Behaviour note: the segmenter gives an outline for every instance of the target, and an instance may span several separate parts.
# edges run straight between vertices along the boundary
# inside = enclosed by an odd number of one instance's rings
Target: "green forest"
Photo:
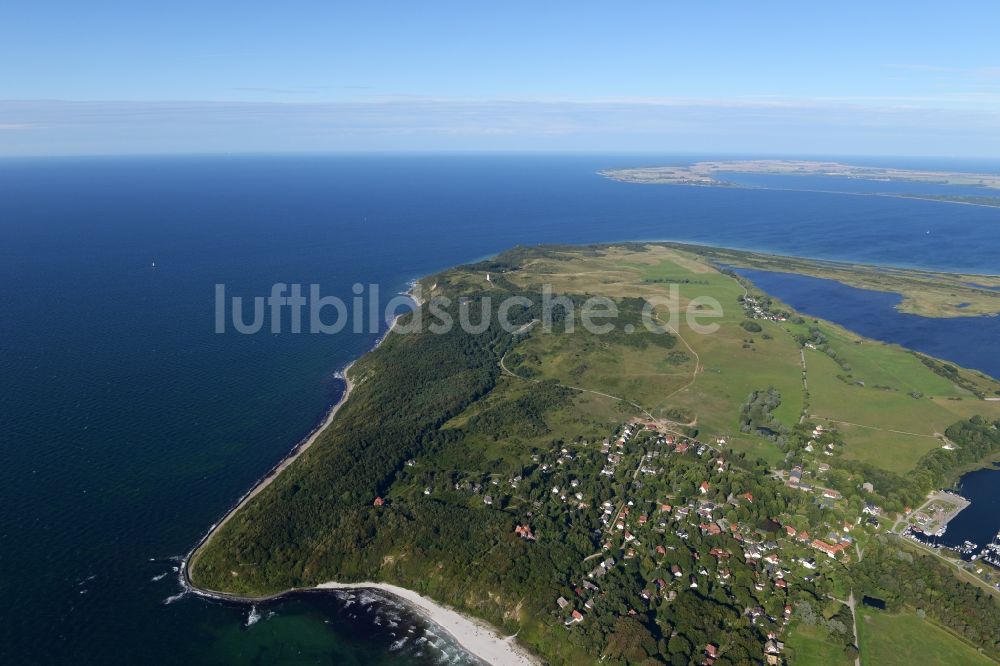
[[[958,450],[934,449],[907,478],[834,456],[828,480],[845,498],[836,501],[787,486],[763,459],[695,439],[693,428],[644,427],[640,409],[535,377],[545,360],[523,354],[519,345],[530,334],[510,332],[492,318],[483,333],[466,333],[456,326],[444,333],[393,334],[350,369],[353,392],[330,426],[306,452],[217,531],[195,555],[189,572],[194,583],[205,589],[254,597],[334,581],[380,580],[404,586],[494,623],[551,663],[699,664],[709,657],[718,665],[763,663],[793,617],[816,622],[821,600],[850,588],[885,599],[892,608],[920,608],[993,656],[1000,656],[1000,613],[994,597],[960,581],[931,557],[918,555],[853,523],[861,499],[874,497],[888,506],[916,501],[954,469],[1000,451],[996,424],[974,416],[947,429]],[[451,270],[424,280],[439,300],[424,304],[457,318],[463,302],[477,313],[483,300],[519,296],[533,303],[509,312],[516,326],[540,320],[541,294],[515,278],[525,261],[548,250],[520,248],[489,261]],[[774,388],[752,392],[730,421],[741,430],[766,434],[793,458],[810,439],[808,424],[787,428],[772,418],[782,398]],[[669,372],[689,358],[673,335],[610,335],[596,353],[642,348],[662,357]],[[816,550],[810,539],[865,543],[865,557],[858,562],[851,547],[835,560]],[[849,655],[855,648],[840,613],[821,620]],[[617,300],[624,318],[637,321],[644,299],[620,296]],[[877,496],[862,493],[859,479],[875,480]],[[820,444],[840,442],[835,433],[817,437]],[[514,530],[529,525],[530,539]],[[504,357],[516,375],[502,371]]]

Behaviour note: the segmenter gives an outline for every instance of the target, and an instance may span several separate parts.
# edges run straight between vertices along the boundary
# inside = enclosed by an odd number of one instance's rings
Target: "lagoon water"
[[[978,544],[980,548],[1000,537],[1000,465],[993,466],[967,473],[960,478],[958,485],[958,491],[973,503],[949,523],[947,531],[939,541],[945,545],[957,546],[968,540]]]
[[[900,312],[894,308],[903,298],[897,294],[855,288],[836,281],[808,276],[750,269],[736,269],[737,273],[749,279],[766,292],[780,299],[800,312],[832,321],[866,337],[897,344],[1000,378],[1000,356],[992,348],[1000,339],[1000,316],[945,318],[926,317]]]
[[[399,291],[416,276],[493,253],[515,244],[653,239],[675,239],[807,256],[971,272],[998,272],[1000,209],[924,201],[810,192],[641,186],[614,182],[594,175],[601,168],[692,159],[648,156],[480,156],[80,158],[0,161],[0,416],[0,587],[7,609],[0,621],[0,664],[63,664],[439,663],[466,661],[442,636],[384,600],[310,593],[255,609],[249,627],[250,608],[183,597],[173,568],[209,525],[314,426],[343,389],[337,371],[372,345],[379,333],[323,335],[214,334],[214,284],[225,283],[230,295],[266,295],[274,282],[322,284],[323,292],[349,299],[353,283],[378,283],[384,295]],[[972,336],[960,362],[985,369],[997,361],[984,336]],[[998,164],[909,164],[897,161],[890,165],[1000,171]]]
[[[757,286],[803,313],[834,321],[859,334],[919,351],[975,369],[994,377],[1000,377],[1000,355],[993,347],[1000,339],[1000,317],[930,318],[899,312],[894,308],[901,300],[900,295],[855,288],[835,281],[799,275],[749,269],[736,269],[737,273],[753,281]],[[950,546],[957,546],[968,540],[983,546],[991,542],[1000,529],[1000,466],[968,472],[958,482],[959,492],[973,502],[949,524],[946,534],[934,541]]]

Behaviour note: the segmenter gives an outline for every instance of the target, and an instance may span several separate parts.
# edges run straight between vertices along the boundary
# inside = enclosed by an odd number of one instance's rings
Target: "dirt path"
[[[804,351],[804,348],[800,348],[800,353],[802,372],[803,396],[803,404],[804,406],[808,404],[809,393],[808,389],[807,368],[806,360]],[[799,424],[804,423],[806,416],[805,406],[800,417]]]
[[[668,330],[672,332],[682,343],[693,356],[695,360],[695,366],[690,380],[684,385],[665,396],[664,401],[668,400],[675,395],[689,388],[694,384],[702,368],[700,356],[680,333],[680,332],[664,322],[656,314],[656,319]]]
[[[855,666],[861,666],[860,651],[860,642],[857,628],[856,611],[856,600],[852,589],[847,602],[852,614],[852,625],[855,642],[855,645],[858,649],[858,655],[855,659]]]
[[[678,331],[663,321],[654,313],[656,320],[666,329],[678,338],[695,359],[695,366],[690,380],[685,384],[664,397],[665,401],[680,392],[689,388],[696,380],[702,368],[700,356],[697,352]],[[665,419],[657,419],[644,407],[622,397],[580,387],[560,384],[569,388],[597,395],[624,402],[635,407],[654,422],[665,422],[677,427],[694,427],[697,423],[697,418],[687,423],[682,423]],[[500,359],[500,367],[506,374],[539,384],[539,381],[518,375],[507,368],[504,363],[505,357]],[[534,320],[515,331],[515,335],[524,332],[536,324],[538,320]]]
[[[664,427],[665,430],[674,434],[684,436],[685,434],[669,428],[694,427],[697,423],[697,419],[684,423],[677,422],[666,419],[657,419],[646,409],[639,404],[625,398],[590,389],[566,384],[558,382],[560,386],[574,390],[600,396],[628,404],[634,407],[651,421],[661,424],[667,424],[671,427]],[[505,364],[506,355],[500,359],[499,366],[506,375],[525,381],[533,383],[541,383],[542,380],[526,377],[513,372]]]
[[[831,423],[846,425],[868,429],[905,435],[936,439],[939,439],[933,434],[917,433],[873,426],[843,421],[811,414],[811,418],[824,420]]]
[[[622,397],[609,394],[585,388],[564,384],[559,381],[559,386],[604,397],[631,405],[640,411],[652,421],[657,421],[646,409],[639,405]],[[499,365],[502,371],[508,375],[526,381],[534,383],[541,383],[541,380],[526,377],[517,374],[507,368],[505,364],[506,355],[500,359]],[[680,426],[685,424],[676,424]]]
[[[826,596],[831,599],[849,607],[852,615],[852,627],[854,636],[855,644],[859,651],[858,655],[855,659],[855,666],[861,666],[860,651],[860,646],[859,635],[857,630],[856,611],[856,600],[852,589],[847,600],[836,598],[835,596],[828,594]]]

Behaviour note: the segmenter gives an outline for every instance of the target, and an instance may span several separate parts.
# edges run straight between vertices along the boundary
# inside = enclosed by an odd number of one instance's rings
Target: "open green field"
[[[800,274],[836,280],[859,288],[896,293],[902,296],[898,310],[930,317],[953,317],[1000,314],[1000,275],[970,275],[930,272],[910,269],[862,265],[839,262],[779,256],[721,248],[688,246],[701,255],[731,266]]]
[[[518,350],[542,358],[541,375],[567,384],[619,395],[635,401],[657,417],[665,417],[669,409],[695,415],[699,428],[714,435],[733,435],[739,408],[751,391],[774,386],[783,394],[777,418],[794,424],[803,408],[798,346],[775,322],[762,322],[763,334],[750,334],[738,325],[746,319],[738,299],[745,291],[735,280],[719,272],[698,257],[652,245],[643,252],[611,247],[605,255],[567,262],[543,260],[511,278],[522,286],[537,285],[542,280],[558,292],[601,294],[616,297],[671,298],[669,283],[678,285],[677,308],[681,315],[671,328],[680,335],[678,342],[669,352],[655,346],[636,350],[619,345],[594,343],[585,336],[534,336]],[[718,330],[710,334],[699,334],[686,324],[684,313],[694,298],[714,298],[722,307],[722,318],[704,319],[704,323],[717,323]],[[672,350],[687,355],[689,360],[676,366],[663,362]],[[670,315],[666,307],[657,307],[659,321],[667,322]],[[764,332],[773,338],[763,339]]]
[[[706,439],[726,437],[733,447],[778,465],[784,455],[770,442],[752,433],[740,433],[736,417],[750,392],[774,387],[782,397],[773,417],[787,427],[798,423],[804,403],[800,346],[795,337],[818,329],[837,358],[813,349],[804,349],[810,398],[808,415],[814,422],[838,428],[847,444],[844,455],[901,475],[911,470],[923,455],[945,443],[940,434],[952,423],[979,413],[991,419],[1000,416],[1000,402],[981,401],[969,387],[992,396],[1000,384],[978,373],[958,369],[964,387],[930,369],[915,355],[902,348],[862,338],[834,324],[809,318],[800,323],[757,320],[762,330],[752,334],[739,325],[747,320],[740,300],[746,290],[736,279],[715,269],[706,258],[675,246],[614,246],[597,253],[556,252],[531,261],[508,278],[523,288],[551,285],[554,293],[586,294],[668,300],[676,293],[673,309],[681,313],[671,330],[678,334],[677,342],[670,350],[656,345],[640,347],[583,333],[529,336],[515,351],[536,361],[532,366],[524,365],[516,372],[618,396],[635,403],[656,418],[695,424]],[[700,297],[713,299],[722,306],[722,317],[702,320],[719,325],[711,335],[694,332],[683,316],[691,301]],[[661,322],[670,316],[669,306],[656,308]]]
[[[939,437],[950,424],[976,414],[992,415],[1000,413],[998,403],[981,400],[970,391],[931,371],[914,355],[897,346],[862,339],[835,325],[823,322],[814,325],[827,338],[829,346],[851,368],[847,372],[827,354],[811,349],[805,350],[811,399],[810,417],[817,421],[830,423],[841,431],[849,445],[845,455],[897,473],[906,473],[922,455],[944,443]],[[972,372],[962,370],[961,374],[972,385],[991,392],[996,384]]]
[[[857,617],[862,666],[911,666],[915,664],[930,666],[990,666],[997,663],[945,630],[912,614],[892,614],[859,608]]]
[[[787,635],[785,642],[789,665],[794,666],[851,666],[855,661],[845,653],[842,645],[832,639],[823,628],[804,624],[800,622],[794,625]]]
[[[456,325],[445,331],[394,332],[349,370],[353,390],[334,420],[304,453],[249,497],[190,558],[186,574],[200,588],[254,596],[331,581],[386,581],[406,587],[494,624],[552,663],[697,663],[707,642],[715,643],[737,663],[762,663],[766,632],[784,635],[783,606],[794,601],[802,573],[789,569],[785,586],[753,585],[760,570],[739,553],[742,537],[701,529],[702,511],[717,511],[743,535],[761,534],[777,520],[821,536],[858,516],[860,474],[890,488],[882,496],[898,505],[926,492],[925,484],[907,488],[905,475],[929,449],[945,443],[934,437],[967,414],[1000,417],[1000,404],[979,399],[1000,389],[997,382],[854,335],[827,322],[801,319],[776,302],[759,311],[764,295],[692,252],[655,243],[610,246],[517,248],[484,262],[450,269],[421,281],[427,301],[403,325],[439,306],[460,320],[463,305],[500,298],[521,298],[514,329],[493,318],[476,333]],[[801,663],[838,663],[844,652],[823,635],[792,627],[789,643]],[[843,597],[849,590],[852,550],[839,562],[821,562],[823,576],[809,581],[811,594]],[[600,335],[581,326],[578,306],[595,294],[610,298],[620,313]],[[948,430],[968,453],[1000,447],[988,425],[976,420]],[[573,330],[559,322],[547,332],[539,297],[548,292],[576,302]],[[844,494],[798,492],[771,473],[802,463],[812,483]],[[781,541],[781,559],[814,552],[768,528]],[[660,516],[652,512],[668,499],[695,511]],[[768,613],[763,627],[747,623],[745,609],[760,606]],[[704,593],[671,574],[671,563],[687,570]],[[875,473],[841,457],[861,459],[898,475]],[[570,603],[587,617],[567,626]],[[735,558],[710,553],[714,545],[726,546]],[[644,323],[667,324],[666,332],[650,333]],[[810,432],[819,422],[837,433]],[[817,350],[802,347],[815,338]]]
[[[537,389],[537,384],[504,374],[490,394],[445,424],[444,429],[464,429],[468,434],[460,450],[445,450],[419,464],[435,469],[438,474],[454,473],[459,474],[479,473],[508,478],[530,464],[533,451],[552,449],[552,442],[562,442],[573,450],[589,447],[592,451],[598,447],[598,442],[624,421],[641,416],[640,412],[627,403],[591,393],[573,392],[555,409],[547,410],[536,427],[520,429],[509,433],[484,432],[480,429],[473,428],[470,422],[492,410],[515,403],[518,399],[531,396]]]

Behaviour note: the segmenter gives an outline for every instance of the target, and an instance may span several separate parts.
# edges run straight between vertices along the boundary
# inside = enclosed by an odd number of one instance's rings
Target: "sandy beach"
[[[496,629],[485,622],[462,614],[414,591],[391,584],[374,582],[346,583],[326,582],[311,589],[376,589],[398,598],[422,616],[446,632],[468,652],[494,666],[534,665],[542,663],[516,642],[514,636],[502,637]],[[196,561],[197,554],[204,544],[244,506],[275,479],[285,469],[307,450],[332,423],[339,410],[347,401],[354,387],[349,375],[353,362],[343,370],[345,392],[320,424],[230,509],[199,541],[182,564],[181,579],[186,589],[201,596],[238,601],[254,602],[279,598],[297,590],[292,590],[262,597],[249,597],[200,588],[191,581],[191,571]],[[401,315],[397,315],[375,348],[387,338]],[[422,302],[412,288],[407,294],[420,306]]]
[[[285,469],[309,448],[332,423],[339,410],[347,401],[354,387],[349,375],[356,361],[352,361],[341,373],[345,382],[345,390],[337,403],[333,405],[322,422],[302,441],[297,445],[274,467],[251,488],[217,523],[211,526],[207,532],[194,547],[185,559],[183,570],[185,583],[193,589],[197,589],[191,581],[190,572],[194,565],[197,554],[201,547],[244,506],[275,479]],[[383,335],[374,345],[373,350],[383,343],[405,312],[395,316]],[[418,296],[417,288],[418,282],[414,280],[406,293],[419,307],[424,303]]]
[[[235,514],[268,485],[285,469],[313,444],[325,429],[330,426],[339,410],[346,402],[350,395],[353,388],[353,383],[348,375],[355,362],[351,362],[342,372],[345,385],[344,392],[336,404],[331,408],[326,417],[310,434],[307,438],[294,447],[285,457],[250,489],[218,522],[211,526],[209,530],[195,546],[185,559],[182,565],[183,578],[186,585],[193,589],[198,590],[191,580],[191,571],[195,563],[198,552],[222,526],[226,524]]]
[[[316,589],[375,589],[395,596],[417,611],[424,617],[443,629],[467,651],[494,666],[518,666],[539,664],[540,662],[517,643],[514,636],[503,637],[492,627],[486,623],[469,617],[436,602],[411,590],[394,585],[374,582],[345,583],[329,582],[318,585]]]

